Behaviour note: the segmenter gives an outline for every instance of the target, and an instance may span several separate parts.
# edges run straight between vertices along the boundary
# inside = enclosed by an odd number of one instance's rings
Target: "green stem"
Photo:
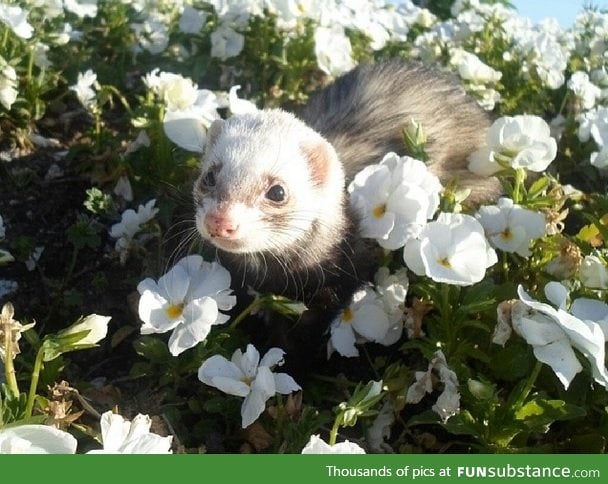
[[[260,305],[260,298],[256,297],[230,324],[229,329],[232,330],[236,328],[242,321],[246,317],[254,312]]]
[[[342,421],[342,413],[340,413],[336,418],[335,420],[332,428],[329,435],[329,440],[328,445],[332,446],[336,444],[338,431],[340,427],[340,421]]]
[[[30,386],[27,400],[25,413],[25,417],[28,418],[32,416],[33,407],[38,383],[44,355],[44,345],[40,347],[38,351],[31,376]]]
[[[523,404],[528,397],[531,391],[542,368],[543,362],[537,361],[535,366],[528,378],[525,385],[516,401],[513,406],[514,409],[519,409]]]
[[[526,178],[526,174],[525,169],[521,168],[515,169],[515,175],[513,195],[513,203],[520,203],[522,196],[522,190],[524,186],[524,182]]]

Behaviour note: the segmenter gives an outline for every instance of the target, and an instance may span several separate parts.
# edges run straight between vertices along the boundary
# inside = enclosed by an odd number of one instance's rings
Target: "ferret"
[[[426,151],[429,156],[429,169],[445,183],[455,177],[461,187],[470,188],[476,201],[496,194],[497,182],[476,176],[467,170],[467,156],[483,144],[492,119],[474,100],[467,96],[458,81],[438,69],[420,64],[393,60],[357,67],[318,92],[297,115],[280,109],[268,109],[215,121],[209,128],[199,176],[193,190],[196,209],[196,226],[203,239],[217,248],[219,261],[228,268],[237,284],[303,301],[309,307],[320,310],[329,320],[348,304],[352,295],[373,273],[373,258],[369,256],[369,247],[359,234],[357,214],[349,204],[345,188],[359,170],[368,164],[379,163],[387,152],[405,153],[402,129],[412,118],[421,124],[427,135]]]

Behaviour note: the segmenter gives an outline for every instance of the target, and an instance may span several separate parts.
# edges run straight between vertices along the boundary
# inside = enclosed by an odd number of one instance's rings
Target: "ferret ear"
[[[215,119],[211,124],[207,131],[205,146],[205,154],[210,149],[216,141],[223,128],[225,121],[222,119]]]
[[[310,170],[312,179],[315,184],[320,186],[324,186],[336,176],[343,177],[342,172],[337,155],[333,146],[323,139],[317,142],[300,146],[307,160]]]

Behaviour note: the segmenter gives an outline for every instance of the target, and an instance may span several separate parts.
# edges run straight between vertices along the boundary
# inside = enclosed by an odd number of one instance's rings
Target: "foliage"
[[[0,335],[3,377],[0,392],[0,427],[45,423],[69,432],[91,447],[101,413],[113,407],[131,418],[142,412],[162,417],[161,433],[173,434],[175,452],[300,452],[314,435],[323,435],[331,446],[349,438],[368,452],[604,452],[608,437],[604,342],[608,333],[608,170],[608,116],[607,13],[585,9],[567,31],[548,21],[535,26],[504,3],[469,0],[427,2],[429,10],[407,2],[397,6],[365,1],[353,12],[349,2],[220,1],[49,2],[0,0],[0,300],[3,304]],[[390,342],[379,335],[367,342],[357,332],[356,357],[333,353],[324,368],[299,382],[302,392],[280,392],[278,380],[251,391],[255,379],[240,382],[248,388],[204,385],[196,372],[216,355],[235,359],[271,321],[297,322],[305,307],[278,295],[258,294],[222,306],[229,293],[183,294],[177,303],[161,278],[187,266],[193,271],[172,279],[194,290],[203,282],[182,256],[199,253],[209,263],[214,255],[198,241],[189,196],[211,122],[254,107],[299,108],[314,91],[360,62],[397,57],[436,63],[459,78],[464,89],[496,118],[485,151],[475,154],[476,168],[501,181],[504,197],[480,212],[455,183],[446,186],[416,236],[379,251],[384,270],[333,325],[333,332],[371,310],[399,335]],[[452,250],[434,236],[448,228],[458,246],[469,244],[472,231],[479,234],[485,254],[479,278],[456,272],[448,255],[430,263],[423,247]],[[184,335],[196,321],[182,315],[188,303],[216,311],[203,336],[173,351],[167,332]],[[424,126],[407,119],[403,151],[426,162]],[[264,391],[264,411],[253,424],[242,429],[239,397]],[[154,299],[165,318],[141,320],[143,302]],[[554,360],[560,349],[574,355],[568,368],[559,368]],[[226,276],[199,261],[197,268],[225,281]],[[107,338],[82,325],[95,321],[108,331]],[[255,378],[277,375],[261,363]],[[586,335],[572,331],[574,320]],[[373,197],[364,187],[358,196]],[[287,367],[298,365],[285,355]]]

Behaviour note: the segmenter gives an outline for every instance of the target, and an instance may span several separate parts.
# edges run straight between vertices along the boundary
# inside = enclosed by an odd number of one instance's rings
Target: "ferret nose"
[[[211,212],[206,214],[205,219],[205,225],[208,232],[212,237],[231,238],[236,232],[238,228],[238,223],[233,219],[228,216]]]

